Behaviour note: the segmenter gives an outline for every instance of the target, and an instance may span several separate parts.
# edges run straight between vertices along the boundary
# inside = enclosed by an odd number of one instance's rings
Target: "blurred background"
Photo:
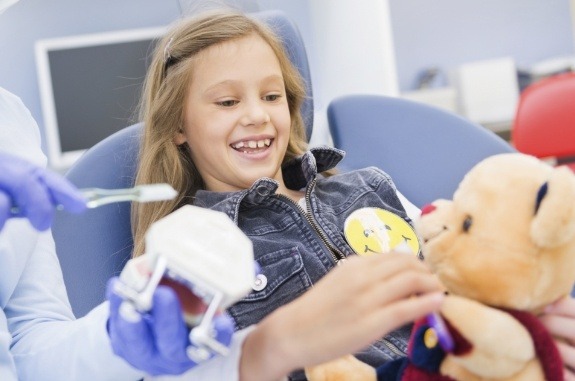
[[[326,109],[331,100],[343,94],[362,93],[399,96],[434,105],[461,115],[508,139],[520,93],[530,84],[554,74],[572,71],[575,64],[574,0],[361,0],[237,0],[233,1],[155,0],[101,0],[96,2],[83,0],[22,0],[0,16],[0,85],[19,96],[30,109],[42,132],[45,152],[50,150],[49,141],[60,138],[49,132],[47,119],[53,118],[46,103],[47,92],[76,85],[84,88],[87,93],[104,83],[103,77],[81,75],[88,78],[86,83],[66,83],[45,67],[54,51],[61,52],[66,44],[75,48],[117,44],[121,41],[149,39],[178,19],[210,7],[230,6],[249,12],[273,9],[283,10],[297,25],[305,42],[311,70],[315,107],[315,121],[311,145],[332,144],[327,126]],[[101,113],[110,119],[107,133],[132,123],[135,104],[143,73],[111,85],[111,92],[128,91],[126,104],[120,105],[120,112]],[[128,52],[122,45],[119,50],[107,49],[110,58],[98,53],[81,65],[63,66],[62,73],[111,65],[105,60],[117,61]],[[84,131],[71,138],[72,150],[82,150],[95,143],[75,141],[88,134]],[[146,57],[150,47],[136,49],[141,72],[145,71]],[[66,108],[74,110],[90,119],[88,110],[76,105],[64,104]],[[64,64],[73,60],[63,55],[59,60]],[[60,163],[56,169],[65,171],[67,164]],[[46,80],[52,81],[50,89],[46,89]]]

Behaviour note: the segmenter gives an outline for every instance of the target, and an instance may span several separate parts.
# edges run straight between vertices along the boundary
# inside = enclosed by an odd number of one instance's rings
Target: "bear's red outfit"
[[[377,381],[457,381],[450,377],[439,374],[439,368],[446,354],[437,341],[425,343],[426,332],[431,329],[426,319],[422,318],[418,321],[414,325],[408,348],[408,354],[406,358],[387,363],[377,369]],[[563,381],[563,363],[552,337],[536,316],[527,312],[512,310],[505,310],[523,325],[533,338],[536,356],[540,359],[546,381]],[[462,355],[472,350],[472,344],[465,340],[449,322],[444,320],[455,343],[453,354]]]

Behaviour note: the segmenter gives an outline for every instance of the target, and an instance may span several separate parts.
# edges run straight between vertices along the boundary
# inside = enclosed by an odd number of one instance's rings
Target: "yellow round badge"
[[[417,256],[420,250],[420,245],[416,233],[410,224],[399,216],[389,211],[380,208],[366,207],[354,211],[346,220],[344,226],[344,234],[347,241],[354,251],[360,255],[370,255],[376,253],[385,253],[395,249],[396,250],[410,251]]]

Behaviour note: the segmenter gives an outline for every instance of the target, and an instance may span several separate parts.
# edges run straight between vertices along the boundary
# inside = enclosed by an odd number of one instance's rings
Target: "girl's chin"
[[[246,189],[250,188],[259,180],[263,178],[268,178],[273,179],[277,181],[281,177],[274,171],[270,171],[261,170],[257,171],[253,171],[245,172],[241,176],[242,182],[241,180],[242,185],[241,189]]]

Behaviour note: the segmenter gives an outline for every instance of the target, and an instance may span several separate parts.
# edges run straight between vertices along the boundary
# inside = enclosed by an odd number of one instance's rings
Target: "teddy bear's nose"
[[[422,216],[426,214],[428,214],[436,210],[436,206],[435,206],[432,204],[427,204],[423,206],[421,210],[421,214]]]

